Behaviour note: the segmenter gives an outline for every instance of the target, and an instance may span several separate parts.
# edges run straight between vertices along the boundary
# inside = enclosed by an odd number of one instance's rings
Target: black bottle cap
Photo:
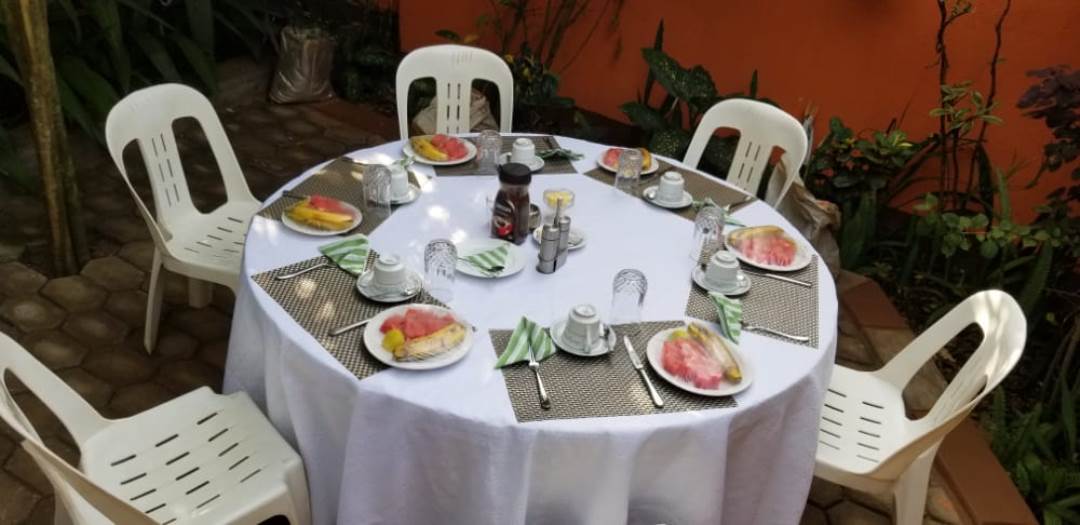
[[[528,166],[518,163],[509,162],[499,166],[499,178],[500,182],[511,184],[526,185],[531,184],[531,171]]]

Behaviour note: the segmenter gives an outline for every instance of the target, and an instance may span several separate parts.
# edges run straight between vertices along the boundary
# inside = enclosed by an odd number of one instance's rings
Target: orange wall
[[[829,117],[838,115],[853,129],[882,128],[906,110],[902,128],[918,139],[933,131],[937,121],[926,114],[938,104],[934,43],[938,14],[935,0],[790,0],[786,1],[732,0],[627,0],[618,27],[612,31],[604,21],[580,57],[567,68],[565,62],[573,55],[604,1],[593,0],[594,7],[568,34],[554,68],[562,75],[562,94],[575,98],[579,106],[626,121],[617,107],[640,91],[647,69],[638,50],[651,45],[658,20],[665,20],[665,50],[685,66],[701,64],[711,73],[720,93],[746,89],[753,70],[759,71],[759,94],[770,97],[798,117],[809,102],[819,106],[817,137],[823,137]],[[1045,177],[1037,189],[1022,189],[1038,167],[1043,145],[1051,139],[1043,123],[1023,116],[1014,105],[1031,81],[1024,72],[1056,64],[1080,64],[1080,0],[1014,0],[1006,25],[998,85],[999,114],[1005,121],[1004,126],[991,128],[989,148],[993,161],[1005,167],[1015,158],[1028,164],[1010,183],[1017,212],[1039,205],[1047,192],[1068,180],[1065,170]],[[974,1],[977,9],[951,25],[948,35],[952,82],[969,79],[985,94],[994,39],[993,28],[1005,0]],[[406,50],[443,41],[433,33],[444,28],[464,33],[474,32],[476,16],[490,12],[489,0],[458,0],[451,11],[430,0],[402,0],[400,4],[402,45]],[[480,45],[492,45],[491,35],[484,35]]]

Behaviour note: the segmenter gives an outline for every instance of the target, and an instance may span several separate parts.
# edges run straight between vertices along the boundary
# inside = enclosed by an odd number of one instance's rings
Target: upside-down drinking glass
[[[481,174],[494,175],[498,175],[498,159],[501,153],[502,145],[502,138],[499,132],[494,130],[484,130],[479,133],[477,140],[478,151],[477,156],[478,170]]]
[[[614,187],[619,190],[632,194],[636,194],[637,187],[640,181],[640,177],[643,166],[643,157],[641,152],[636,149],[624,149],[619,155]]]
[[[695,218],[693,241],[689,257],[700,264],[706,263],[711,256],[722,247],[723,228],[726,220],[726,208],[708,205],[700,209]]]
[[[363,188],[365,203],[364,213],[374,219],[384,219],[390,216],[391,210],[391,174],[388,167],[380,165],[368,165],[364,167]]]
[[[453,298],[453,289],[456,273],[457,254],[455,245],[447,239],[436,239],[429,242],[425,248],[424,259],[425,276],[428,293],[443,302],[448,304]]]
[[[616,274],[613,281],[612,302],[609,319],[609,323],[613,325],[636,323],[641,321],[641,312],[643,303],[647,290],[647,279],[641,271],[636,269],[623,269]]]

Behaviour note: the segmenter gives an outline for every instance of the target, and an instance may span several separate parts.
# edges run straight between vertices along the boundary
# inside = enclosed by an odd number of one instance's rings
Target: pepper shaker
[[[557,262],[557,266],[562,267],[565,263],[569,248],[571,217],[561,215],[556,217],[556,225],[558,229],[558,239]]]

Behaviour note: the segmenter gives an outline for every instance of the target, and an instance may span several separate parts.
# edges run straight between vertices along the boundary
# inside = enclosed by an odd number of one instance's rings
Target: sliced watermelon
[[[429,140],[432,144],[441,150],[443,150],[443,146],[453,138],[443,134],[436,134]]]
[[[456,321],[452,315],[438,313],[422,309],[410,308],[403,313],[388,317],[380,327],[380,332],[385,333],[393,329],[400,329],[408,340],[419,338],[433,333]]]
[[[320,195],[311,195],[308,200],[308,204],[311,208],[322,211],[343,214],[353,216],[353,211],[347,207],[339,200],[333,198]]]
[[[612,168],[617,168],[618,164],[619,156],[623,150],[622,148],[610,148],[603,154],[603,163],[608,166]]]
[[[681,338],[665,342],[661,352],[661,364],[666,371],[691,383],[695,386],[702,389],[716,389],[724,379],[724,370],[720,363],[713,357],[697,342],[688,338]]]

